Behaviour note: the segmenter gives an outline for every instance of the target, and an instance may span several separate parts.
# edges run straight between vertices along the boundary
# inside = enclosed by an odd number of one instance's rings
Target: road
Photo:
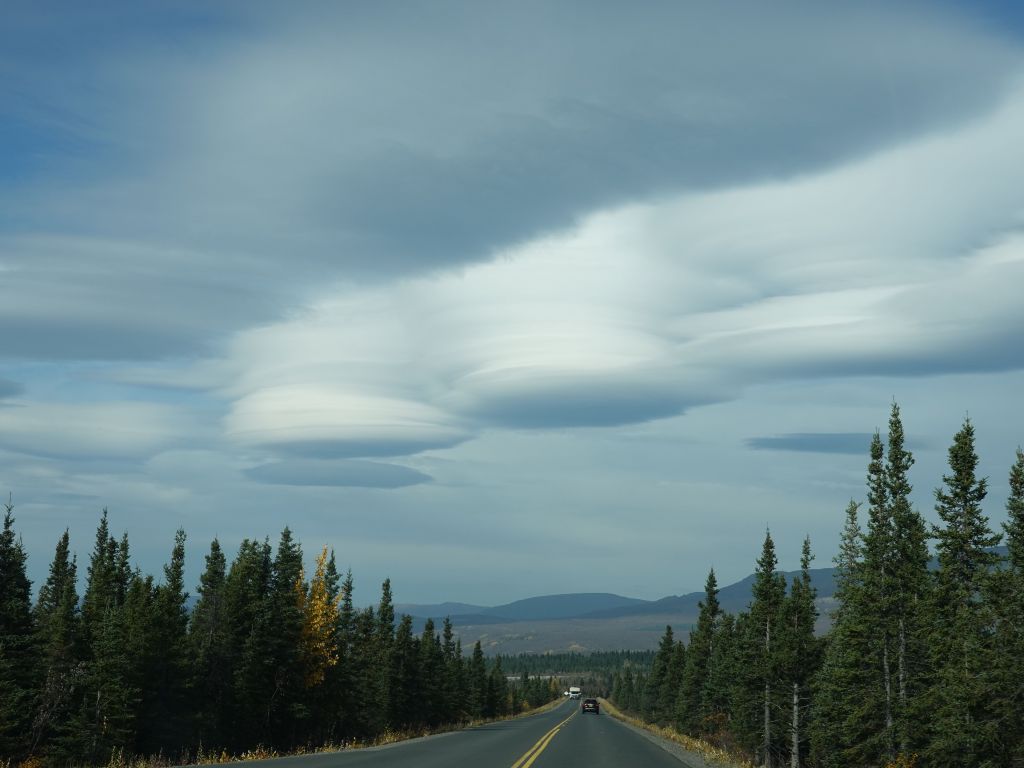
[[[577,701],[567,701],[552,710],[533,716],[490,724],[437,736],[368,749],[249,762],[247,768],[457,768],[462,766],[480,768],[683,768],[687,765],[645,737],[607,715],[581,714]]]

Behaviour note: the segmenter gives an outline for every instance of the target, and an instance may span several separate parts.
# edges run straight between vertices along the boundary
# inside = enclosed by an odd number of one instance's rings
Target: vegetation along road
[[[469,729],[416,740],[360,750],[293,757],[247,763],[250,768],[323,768],[369,766],[373,768],[398,768],[402,766],[415,766],[419,768],[449,768],[453,766],[473,766],[477,768],[543,768],[581,766],[588,768],[621,768],[625,766],[644,766],[648,768],[679,768],[685,764],[650,740],[607,715],[580,714],[577,701],[567,702],[551,710],[530,717],[493,723]]]

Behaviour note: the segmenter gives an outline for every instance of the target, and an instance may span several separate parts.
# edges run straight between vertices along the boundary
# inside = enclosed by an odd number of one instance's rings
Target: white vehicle
[[[571,686],[568,690],[568,695],[570,699],[579,699],[581,696],[581,688],[577,686]]]

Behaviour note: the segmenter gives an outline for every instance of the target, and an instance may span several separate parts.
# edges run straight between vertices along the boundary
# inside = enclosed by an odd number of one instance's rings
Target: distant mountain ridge
[[[417,619],[433,618],[439,620],[449,616],[455,625],[471,625],[577,619],[609,619],[626,617],[697,613],[699,602],[704,599],[704,591],[677,596],[670,596],[651,601],[608,593],[575,593],[532,597],[493,607],[451,602],[435,604],[412,604],[396,605],[396,613],[406,613]],[[755,578],[753,574],[740,581],[720,588],[719,600],[724,610],[735,613],[746,609],[751,597],[751,591]],[[818,591],[819,599],[830,598],[834,593],[834,568],[811,569],[812,583]],[[800,575],[798,571],[784,573],[788,583]]]

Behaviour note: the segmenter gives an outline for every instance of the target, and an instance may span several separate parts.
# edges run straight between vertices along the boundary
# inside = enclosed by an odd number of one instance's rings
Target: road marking
[[[515,762],[511,768],[529,768],[543,751],[561,728],[578,713],[575,710],[570,716],[555,726],[545,734],[520,758]]]

